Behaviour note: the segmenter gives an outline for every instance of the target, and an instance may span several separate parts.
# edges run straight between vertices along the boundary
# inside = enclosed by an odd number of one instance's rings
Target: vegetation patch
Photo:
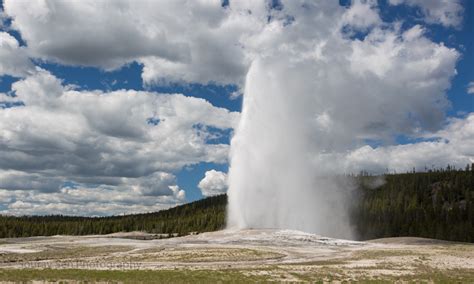
[[[275,252],[242,248],[178,248],[176,249],[168,249],[154,250],[153,249],[151,254],[148,250],[142,250],[137,254],[133,254],[127,255],[127,260],[138,262],[182,262],[186,263],[203,262],[220,262],[243,261],[250,261],[272,259],[284,257],[284,255]]]
[[[421,255],[423,253],[407,250],[385,249],[383,250],[363,250],[355,251],[352,256],[351,258],[352,260],[369,259],[383,259],[388,257],[407,256]]]
[[[78,246],[76,247],[47,247],[47,249],[43,251],[31,253],[9,253],[0,255],[0,263],[28,262],[32,261],[53,260],[67,259],[70,258],[77,259],[90,257],[105,256],[111,253],[118,252],[127,251],[133,248],[126,246],[109,246],[87,247]]]
[[[12,269],[0,269],[0,280],[5,281],[25,282],[28,281],[54,281],[64,283],[76,281],[88,282],[137,283],[229,283],[264,282],[269,280],[269,276],[261,275],[246,276],[242,271],[229,269],[227,270],[187,270],[183,269],[167,270],[142,270],[120,271],[84,270],[71,269],[65,270],[43,269],[45,270],[25,269],[20,270]]]
[[[286,264],[288,265],[299,266],[303,265],[314,266],[323,266],[342,265],[348,263],[348,259],[338,258],[336,259],[319,260],[304,262],[294,263]]]

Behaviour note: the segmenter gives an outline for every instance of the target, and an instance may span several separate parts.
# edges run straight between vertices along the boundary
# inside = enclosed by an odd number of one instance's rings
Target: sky
[[[97,216],[155,211],[226,191],[232,136],[239,123],[249,72],[259,62],[268,62],[277,55],[288,56],[288,66],[299,61],[301,68],[288,69],[288,98],[303,90],[315,104],[311,119],[313,127],[319,131],[314,140],[321,152],[313,158],[327,164],[328,160],[341,161],[328,168],[332,172],[355,173],[364,170],[375,173],[421,170],[451,164],[461,168],[474,160],[474,3],[464,0],[268,1],[175,0],[171,1],[52,1],[2,0],[0,5],[0,214],[57,214]],[[290,132],[285,123],[280,123],[282,136]],[[292,86],[291,82],[300,82],[303,77],[306,86]],[[272,99],[262,102],[271,106]]]

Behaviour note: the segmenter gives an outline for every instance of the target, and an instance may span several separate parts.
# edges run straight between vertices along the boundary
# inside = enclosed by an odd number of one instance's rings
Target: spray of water
[[[254,61],[248,73],[247,77],[241,122],[232,141],[231,157],[232,161],[229,177],[229,202],[228,223],[229,227],[244,228],[287,228],[322,234],[329,236],[351,238],[351,233],[347,213],[347,196],[350,192],[350,183],[334,176],[329,175],[322,164],[318,164],[313,158],[322,150],[316,135],[321,134],[315,131],[315,118],[313,114],[317,103],[314,99],[314,92],[307,90],[305,85],[298,79],[298,72],[291,72],[291,63],[281,59],[270,58]]]

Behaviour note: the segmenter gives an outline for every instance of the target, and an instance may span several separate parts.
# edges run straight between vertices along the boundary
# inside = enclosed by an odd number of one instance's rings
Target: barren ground
[[[429,282],[442,282],[449,281],[474,282],[474,244],[458,243],[417,238],[391,238],[362,242],[358,242],[327,238],[302,232],[285,230],[244,230],[242,231],[222,231],[169,239],[139,240],[134,238],[144,233],[127,233],[102,236],[62,236],[4,239],[0,239],[0,281],[39,281],[79,280],[131,282],[138,280],[145,282],[156,280],[172,282],[190,281],[194,278],[204,282],[221,280],[228,281],[302,281],[319,280],[323,281],[366,280],[408,281],[425,280]]]

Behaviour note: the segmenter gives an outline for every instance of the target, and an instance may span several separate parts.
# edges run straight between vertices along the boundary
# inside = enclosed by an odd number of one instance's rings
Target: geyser
[[[318,108],[313,91],[298,78],[298,72],[290,69],[302,67],[279,58],[268,58],[254,61],[248,73],[247,78],[241,120],[240,124],[232,141],[231,156],[231,167],[229,173],[229,199],[228,226],[239,228],[284,228],[301,230],[336,237],[352,238],[351,232],[347,216],[347,203],[350,186],[348,182],[329,174],[324,165],[314,159],[323,149],[316,136],[323,133],[317,130],[318,119],[313,114]]]
[[[351,192],[354,187],[343,174],[361,171],[367,164],[359,163],[356,168],[349,161],[364,161],[363,152],[349,154],[370,141],[380,144],[391,143],[398,134],[418,136],[425,131],[437,131],[444,120],[444,112],[448,104],[445,94],[455,70],[455,64],[459,55],[456,50],[434,42],[424,36],[424,29],[418,25],[404,29],[397,23],[385,23],[379,18],[375,1],[355,1],[347,8],[340,6],[338,1],[282,1],[283,5],[277,9],[262,9],[245,13],[260,30],[256,33],[240,38],[251,63],[245,81],[243,105],[240,123],[231,142],[229,185],[228,227],[241,228],[281,228],[296,229],[333,237],[352,238],[348,206],[352,204]]]

